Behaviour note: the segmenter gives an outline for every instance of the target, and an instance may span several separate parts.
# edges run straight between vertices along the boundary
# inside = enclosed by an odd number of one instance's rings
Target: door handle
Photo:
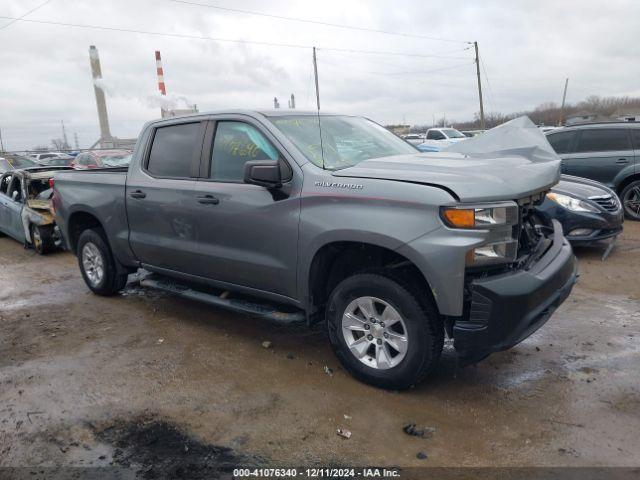
[[[219,204],[219,199],[211,195],[203,195],[205,196],[201,196],[197,197],[197,199],[198,203],[215,205]]]
[[[146,197],[146,193],[140,190],[136,190],[132,192],[131,191],[130,196],[133,198],[139,199],[143,199]]]
[[[624,164],[629,163],[629,160],[626,158],[620,158],[615,162],[618,164]]]

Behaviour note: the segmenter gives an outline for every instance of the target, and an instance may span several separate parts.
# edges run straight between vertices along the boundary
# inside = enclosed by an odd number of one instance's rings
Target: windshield
[[[317,166],[331,170],[336,170],[353,166],[367,159],[396,155],[418,153],[415,148],[381,126],[371,121],[361,117],[323,115],[319,117],[309,115],[299,116],[286,116],[270,117],[270,121],[304,154],[306,158]],[[322,149],[319,132],[319,125],[322,131]]]
[[[448,128],[450,129],[442,129],[441,131],[449,138],[466,138],[464,134],[457,130],[452,128]]]

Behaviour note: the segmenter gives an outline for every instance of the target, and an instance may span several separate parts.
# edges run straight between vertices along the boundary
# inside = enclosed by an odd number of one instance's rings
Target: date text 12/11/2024
[[[233,478],[295,478],[299,477],[308,478],[400,478],[400,469],[395,469],[368,467],[361,468],[305,468],[301,469],[291,468],[241,468],[233,470]]]

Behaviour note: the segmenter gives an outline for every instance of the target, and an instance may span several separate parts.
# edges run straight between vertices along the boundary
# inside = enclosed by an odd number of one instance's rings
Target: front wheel
[[[640,181],[633,181],[623,189],[620,196],[626,218],[633,220],[640,221]]]
[[[390,389],[406,389],[422,381],[436,366],[443,347],[444,335],[440,319],[431,299],[427,298],[418,299],[407,287],[397,280],[384,275],[367,273],[355,275],[344,280],[335,288],[330,297],[326,314],[328,333],[334,351],[346,370],[361,381],[378,387]]]
[[[104,296],[110,296],[115,294],[125,286],[127,279],[127,275],[118,271],[114,257],[102,231],[90,229],[84,231],[80,236],[77,243],[77,254],[79,266],[84,280],[87,285],[94,293]]]

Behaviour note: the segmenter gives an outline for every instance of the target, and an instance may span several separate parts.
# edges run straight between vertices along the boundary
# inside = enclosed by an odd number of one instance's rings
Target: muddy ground
[[[640,223],[628,222],[616,249],[605,263],[600,260],[602,250],[577,249],[582,275],[572,295],[545,327],[513,350],[494,355],[475,366],[460,368],[449,346],[435,375],[419,387],[403,393],[383,391],[358,383],[341,370],[321,331],[281,326],[130,286],[119,297],[103,298],[91,294],[82,282],[74,256],[64,252],[41,258],[10,239],[0,237],[0,466],[128,466],[152,479],[159,470],[191,479],[202,468],[243,464],[278,465],[517,466],[640,466]],[[402,429],[408,422],[435,429],[424,438],[407,435]],[[350,440],[335,434],[338,427],[352,431]]]

